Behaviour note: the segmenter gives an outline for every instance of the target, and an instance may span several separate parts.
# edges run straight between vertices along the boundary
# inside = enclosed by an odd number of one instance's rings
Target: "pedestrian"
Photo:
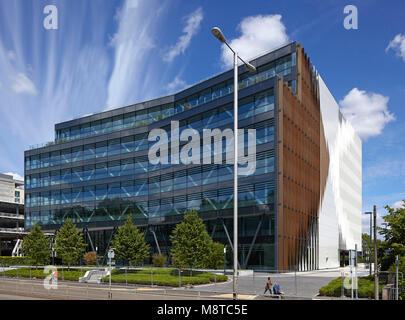
[[[267,291],[269,291],[271,295],[272,293],[272,282],[270,277],[268,277],[265,287],[264,295]]]

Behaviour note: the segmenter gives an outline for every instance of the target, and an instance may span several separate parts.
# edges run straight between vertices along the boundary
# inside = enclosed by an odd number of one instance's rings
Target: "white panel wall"
[[[362,191],[362,144],[360,139],[349,122],[341,115],[339,107],[323,80],[319,75],[320,97],[320,106],[326,141],[330,159],[328,175],[323,197],[319,208],[319,268],[333,268],[339,266],[339,250],[345,250],[354,249],[356,243],[361,251],[361,229]]]

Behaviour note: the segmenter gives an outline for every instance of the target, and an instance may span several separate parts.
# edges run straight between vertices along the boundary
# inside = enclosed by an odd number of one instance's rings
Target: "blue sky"
[[[31,145],[54,140],[54,123],[172,93],[223,71],[229,64],[229,58],[209,31],[214,26],[219,26],[247,60],[291,40],[300,42],[346,114],[363,139],[363,211],[370,211],[375,203],[380,214],[385,214],[385,204],[392,205],[405,198],[405,135],[403,102],[405,98],[405,4],[400,1],[355,0],[244,1],[117,0],[0,0],[0,172],[23,175],[23,152]],[[343,12],[345,5],[355,5],[358,10],[358,30],[345,30],[343,23],[346,16]],[[42,12],[47,5],[55,5],[58,10],[58,30],[46,30],[42,22],[47,15]],[[369,221],[364,218],[365,231]]]

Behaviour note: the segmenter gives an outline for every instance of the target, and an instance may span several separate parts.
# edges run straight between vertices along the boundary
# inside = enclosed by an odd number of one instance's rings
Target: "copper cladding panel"
[[[297,51],[297,95],[284,83],[281,77],[277,83],[278,126],[278,270],[306,270],[316,268],[317,216],[321,197],[326,181],[326,177],[329,164],[328,154],[321,121],[318,88],[316,79],[311,72],[312,65],[299,44]]]

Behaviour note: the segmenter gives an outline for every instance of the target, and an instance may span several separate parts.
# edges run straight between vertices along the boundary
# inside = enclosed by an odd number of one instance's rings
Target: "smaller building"
[[[15,180],[12,175],[0,174],[0,256],[8,256],[21,254],[20,250],[22,241],[22,237],[28,232],[24,232],[24,182],[19,180]]]

